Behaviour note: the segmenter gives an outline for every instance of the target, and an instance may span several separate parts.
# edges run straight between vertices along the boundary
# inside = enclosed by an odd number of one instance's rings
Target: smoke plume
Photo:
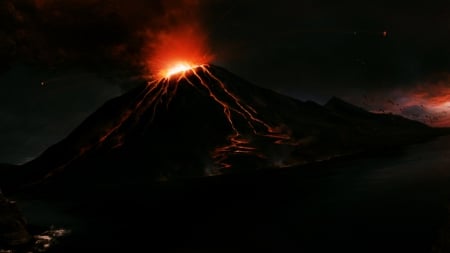
[[[205,49],[206,37],[202,31],[201,20],[201,6],[199,1],[193,0],[154,1],[138,0],[121,1],[117,0],[69,0],[65,1],[51,0],[5,0],[0,3],[0,57],[5,60],[0,64],[3,69],[17,60],[33,63],[45,64],[51,66],[77,64],[90,68],[109,68],[116,66],[131,68],[141,71],[148,71],[149,57],[161,55],[161,50],[170,47],[175,47],[181,43],[172,35],[176,33],[192,39],[199,40],[189,43],[200,43]]]

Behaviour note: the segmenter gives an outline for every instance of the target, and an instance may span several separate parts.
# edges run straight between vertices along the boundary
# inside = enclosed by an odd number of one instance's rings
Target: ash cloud
[[[193,0],[157,1],[135,0],[126,1],[94,0],[69,0],[65,1],[47,0],[8,0],[0,2],[0,56],[5,59],[0,67],[4,70],[15,61],[44,64],[51,66],[78,64],[88,68],[109,68],[114,66],[141,68],[144,61],[142,51],[148,41],[156,38],[160,34],[171,30],[182,24],[199,24],[200,2]]]

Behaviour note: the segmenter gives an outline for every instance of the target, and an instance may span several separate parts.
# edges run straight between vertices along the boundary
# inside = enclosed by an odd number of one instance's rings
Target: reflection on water
[[[48,227],[52,224],[71,229],[73,233],[56,246],[61,237],[67,235],[67,231],[53,229],[34,238],[41,240],[39,249],[53,248],[57,252],[86,252],[93,245],[103,252],[119,248],[127,249],[132,245],[164,249],[163,253],[177,247],[173,252],[193,252],[200,247],[206,248],[204,252],[253,252],[261,248],[276,252],[300,252],[349,252],[380,253],[395,252],[422,253],[430,251],[439,231],[448,215],[447,207],[450,199],[450,137],[444,137],[427,143],[411,146],[393,154],[364,156],[351,160],[335,161],[327,165],[309,168],[301,167],[259,173],[213,178],[199,181],[162,184],[147,191],[129,188],[121,195],[105,195],[102,202],[91,196],[92,201],[87,203],[84,209],[71,202],[32,200],[17,199],[30,223],[42,227]],[[119,233],[123,231],[139,231],[143,229],[145,233]],[[232,248],[224,251],[225,246]]]
[[[14,253],[23,252],[32,253],[45,252],[51,249],[53,246],[58,244],[62,238],[69,235],[72,231],[65,229],[61,228],[57,229],[52,227],[49,230],[45,231],[40,234],[33,236],[33,243],[29,247],[29,248],[24,251],[23,249],[19,250],[4,249],[0,249],[0,253]]]
[[[34,252],[44,252],[48,250],[54,245],[58,243],[60,239],[61,238],[70,234],[70,230],[62,229],[55,229],[51,228],[51,229],[44,232],[42,234],[33,236],[34,240],[35,240],[33,250],[34,248]]]

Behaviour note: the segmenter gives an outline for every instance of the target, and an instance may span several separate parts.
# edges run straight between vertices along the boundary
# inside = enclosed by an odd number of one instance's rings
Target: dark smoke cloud
[[[449,16],[450,0],[436,0],[424,1],[420,0],[400,1],[374,0],[348,0],[344,1],[326,0],[289,0],[267,1],[247,0],[239,1],[217,0],[222,3],[215,5],[217,8],[208,13],[216,18],[211,27],[214,51],[218,53],[227,49],[226,57],[218,56],[224,66],[259,84],[303,99],[305,93],[315,94],[326,99],[334,95],[343,96],[358,89],[377,90],[383,88],[413,86],[419,80],[426,80],[432,74],[450,71],[450,43]]]
[[[81,64],[86,67],[93,67],[98,68],[116,66],[139,67],[144,60],[141,49],[161,32],[165,32],[182,24],[198,23],[200,5],[198,1],[192,0],[157,1],[135,0],[126,1],[112,0],[68,0],[64,1],[50,0],[5,0],[0,3],[0,56],[4,59],[2,68],[11,64],[13,60],[19,60],[31,63],[44,63],[50,66],[57,66],[63,64]]]

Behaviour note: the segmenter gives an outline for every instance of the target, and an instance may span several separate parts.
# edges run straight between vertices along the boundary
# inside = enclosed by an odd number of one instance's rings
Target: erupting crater
[[[183,74],[187,71],[194,69],[200,66],[201,65],[192,64],[188,62],[184,61],[178,61],[180,62],[175,62],[174,64],[169,66],[165,69],[161,71],[160,76],[163,78],[171,78],[171,76],[179,74]]]

